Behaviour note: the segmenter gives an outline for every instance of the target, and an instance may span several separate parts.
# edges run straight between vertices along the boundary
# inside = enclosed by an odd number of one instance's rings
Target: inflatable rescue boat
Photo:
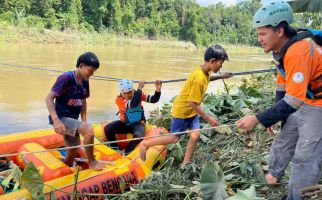
[[[64,200],[71,199],[75,183],[75,175],[77,172],[76,168],[70,167],[63,162],[64,152],[58,149],[64,145],[64,141],[62,136],[54,132],[53,128],[52,129],[40,130],[16,133],[0,136],[0,157],[8,162],[10,161],[16,164],[23,171],[27,163],[32,162],[38,170],[44,183],[43,193],[48,200],[53,193],[56,200]],[[94,153],[97,160],[107,163],[104,169],[100,171],[96,171],[89,169],[87,163],[81,160],[85,160],[85,154],[80,151],[78,161],[80,171],[78,171],[77,190],[79,194],[76,199],[93,199],[87,194],[112,194],[119,193],[121,190],[120,182],[124,180],[126,189],[133,185],[137,184],[149,174],[154,167],[158,167],[164,160],[166,155],[166,148],[162,145],[151,147],[147,152],[146,161],[143,161],[138,157],[140,144],[130,153],[126,156],[122,155],[121,153],[110,148],[101,142],[106,141],[104,137],[104,127],[107,123],[92,124],[96,137],[94,143]],[[28,191],[23,188],[8,192],[7,188],[1,186],[1,175],[0,178],[0,200],[6,200],[19,199],[23,198],[30,199],[31,197]],[[146,125],[146,136],[156,136],[169,133],[166,129],[150,125]],[[117,139],[122,139],[131,138],[133,134],[119,134]],[[117,144],[121,149],[125,147],[127,143],[122,142]],[[103,199],[103,196],[99,196],[94,199]],[[9,154],[18,154],[5,157],[3,156]],[[33,152],[42,152],[40,153],[31,153]]]

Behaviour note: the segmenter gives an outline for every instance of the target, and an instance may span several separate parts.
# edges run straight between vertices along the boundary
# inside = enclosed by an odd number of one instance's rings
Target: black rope
[[[34,70],[45,71],[59,73],[64,73],[64,71],[51,69],[45,68],[36,67],[20,65],[13,64],[7,63],[0,63],[1,66],[9,66],[19,68],[30,69]],[[107,80],[111,81],[115,80],[116,81],[120,81],[121,79],[122,78],[117,78],[105,76],[98,76],[94,75],[90,78],[98,80]]]
[[[37,70],[46,71],[53,72],[57,73],[57,72],[61,73],[64,71],[50,69],[46,68],[42,68],[29,66],[19,65],[7,63],[0,63],[0,65],[5,66],[10,66],[18,68],[22,68],[29,69]]]
[[[0,66],[9,66],[17,68],[30,69],[35,70],[52,72],[59,73],[63,73],[65,72],[60,70],[56,70],[45,68],[35,67],[29,66],[19,65],[7,63],[0,63]],[[113,77],[103,76],[94,75],[89,79],[99,80],[110,81],[114,81],[118,82],[123,79],[121,78],[117,78]],[[166,83],[175,82],[185,81],[187,79],[174,79],[172,80],[162,80],[162,83]],[[146,81],[145,84],[153,84],[156,82],[154,81]],[[133,80],[134,83],[138,83],[141,81],[137,80]],[[7,71],[10,72],[14,72],[12,71]],[[4,71],[6,70],[1,70]]]
[[[233,76],[250,75],[248,74],[266,73],[271,72],[276,72],[276,69],[275,68],[273,69],[257,70],[251,71],[240,72],[232,73]]]
[[[20,65],[8,63],[1,63],[0,61],[0,66],[9,66],[17,68],[31,69],[34,70],[45,71],[57,73],[64,73],[64,71],[51,69],[45,68],[36,67]],[[275,69],[266,69],[264,70],[259,70],[240,72],[232,73],[233,76],[237,76],[253,74],[262,73],[274,72],[277,70]],[[118,82],[123,79],[114,77],[102,76],[94,75],[90,78],[96,80],[110,81],[114,81]],[[188,80],[185,78],[182,79],[163,80],[162,79],[162,83],[183,82],[182,81]],[[153,84],[156,82],[154,81],[146,81],[145,84]],[[141,81],[137,80],[133,80],[134,83],[138,83]]]

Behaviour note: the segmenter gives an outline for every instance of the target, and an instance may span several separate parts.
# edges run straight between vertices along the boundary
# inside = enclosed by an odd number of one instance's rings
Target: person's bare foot
[[[185,167],[189,162],[182,162],[180,165],[180,169],[184,169]]]
[[[265,178],[268,185],[276,185],[278,181],[278,178],[275,177],[269,173],[267,174],[266,174]]]
[[[93,162],[87,163],[89,164],[89,168],[90,168],[96,171],[99,171],[103,169],[105,165],[102,163],[96,160],[91,161]]]
[[[184,170],[185,165],[186,164],[181,163],[180,166],[181,171],[183,168]]]
[[[142,143],[140,147],[139,155],[142,160],[145,161],[146,159],[147,147]]]

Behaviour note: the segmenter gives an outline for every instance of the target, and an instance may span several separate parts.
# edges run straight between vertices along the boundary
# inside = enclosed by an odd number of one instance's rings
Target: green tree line
[[[193,0],[0,0],[0,24],[9,24],[43,29],[44,28],[63,31],[68,29],[84,32],[92,31],[113,33],[128,36],[142,37],[152,39],[166,38],[186,41],[190,41],[199,46],[205,46],[218,41],[222,43],[256,45],[257,41],[254,30],[252,28],[252,17],[256,11],[260,6],[260,0],[254,0],[243,2],[233,6],[225,7],[224,4],[220,3],[206,7],[202,7]],[[297,25],[303,26],[309,23],[313,24],[317,28],[321,28],[321,13],[306,13],[297,15],[298,21]]]

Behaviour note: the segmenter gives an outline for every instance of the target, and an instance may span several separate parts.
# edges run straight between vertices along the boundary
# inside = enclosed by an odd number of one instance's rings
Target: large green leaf
[[[239,190],[238,188],[237,192],[238,193],[234,196],[228,198],[227,200],[264,200],[264,198],[257,197],[256,193],[255,188],[256,187],[252,186],[248,189],[244,190]]]
[[[212,126],[207,123],[201,123],[202,128],[207,130],[201,130],[201,134],[200,137],[203,142],[206,143],[210,141],[209,139],[213,133],[213,130],[212,129],[208,129],[208,128],[212,128],[210,127]]]
[[[238,99],[236,100],[232,100],[229,102],[232,106],[234,109],[247,108],[248,108],[248,107],[244,100],[242,99]]]
[[[125,180],[122,176],[121,182],[120,180],[120,185],[121,193],[124,193],[125,192],[125,188],[126,182],[125,184]]]
[[[200,187],[203,194],[204,199],[207,200],[222,200],[226,198],[227,198],[225,177],[220,167],[216,163],[215,165],[211,162],[209,162],[203,169],[201,173],[200,183]]]
[[[183,159],[183,154],[184,156],[182,148],[180,144],[180,142],[178,142],[174,144],[167,145],[168,150],[169,148],[170,153],[177,161],[181,162]]]
[[[261,164],[259,163],[255,163],[254,165],[255,177],[257,181],[258,182],[262,184],[266,184],[266,181],[264,172]]]
[[[51,190],[49,194],[50,196],[50,200],[55,200],[56,199],[54,194],[54,190]]]
[[[202,109],[209,115],[215,118],[217,118],[216,114],[214,112],[215,108],[213,107],[209,107],[202,105]]]
[[[72,199],[76,199],[78,191],[77,188],[78,178],[80,169],[78,166],[77,171],[74,177],[74,185],[72,195]]]
[[[262,165],[258,162],[254,162],[244,161],[240,164],[240,170],[241,172],[245,177],[254,179],[257,183],[266,184],[265,175],[263,171]]]
[[[247,161],[243,161],[240,165],[240,170],[243,175],[247,177],[252,177],[254,173],[252,164],[251,163]]]
[[[214,131],[221,134],[225,134],[229,135],[233,133],[232,129],[228,126],[224,127],[226,126],[220,126],[218,127],[214,127]]]
[[[23,186],[28,190],[31,195],[33,199],[45,199],[44,195],[43,194],[43,189],[44,185],[41,177],[39,172],[35,166],[32,162],[29,162],[26,167],[23,173],[22,174],[21,181]]]
[[[255,105],[259,102],[259,98],[251,97],[247,99],[245,99],[245,103],[248,105]]]
[[[239,110],[244,114],[242,115],[251,115],[255,113],[250,109],[248,108],[243,108]]]

